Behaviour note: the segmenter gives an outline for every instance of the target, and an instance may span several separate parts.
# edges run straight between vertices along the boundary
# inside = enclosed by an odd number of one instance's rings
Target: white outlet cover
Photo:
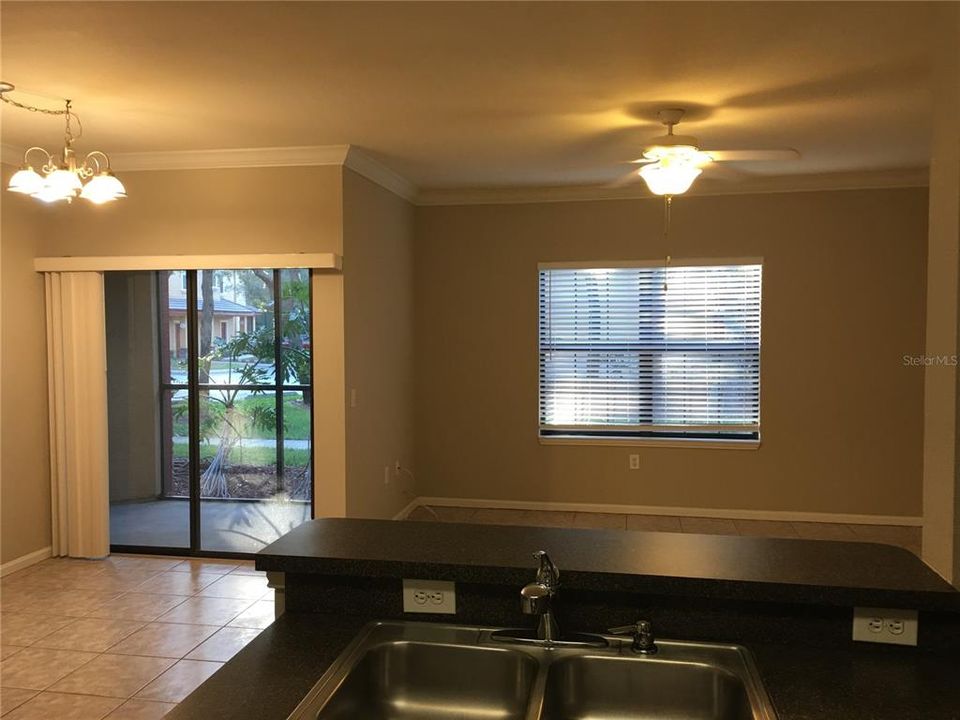
[[[456,601],[455,582],[431,580],[402,579],[403,611],[407,613],[456,614]]]
[[[913,646],[917,646],[918,626],[918,616],[916,611],[901,609],[854,607],[852,639],[858,641]],[[902,631],[898,633],[891,632],[890,621],[895,621],[902,625]],[[877,620],[882,623],[878,631]]]

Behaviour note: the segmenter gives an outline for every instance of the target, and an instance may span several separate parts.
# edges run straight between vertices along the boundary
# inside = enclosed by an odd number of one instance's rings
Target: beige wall
[[[960,5],[952,2],[938,5],[940,37],[937,89],[934,95],[933,139],[931,157],[929,214],[929,242],[926,334],[926,353],[931,357],[960,355],[958,302],[960,298],[960,131]],[[932,365],[926,369],[925,407],[923,556],[926,562],[960,586],[960,459],[957,448],[960,437],[960,385],[957,381],[958,367],[949,365]]]
[[[0,191],[0,335],[0,487],[0,562],[4,563],[50,546],[50,498],[45,349],[44,289],[42,277],[32,270],[34,252],[41,240],[45,215],[33,200]],[[4,187],[11,169],[3,165]]]
[[[411,205],[346,169],[325,167],[126,173],[129,200],[110,207],[38,207],[25,199],[3,195],[3,561],[49,545],[42,284],[30,265],[34,255],[152,254],[329,251],[344,253],[344,274],[318,274],[313,280],[315,342],[317,514],[389,517],[418,495],[528,500],[901,515],[920,515],[924,372],[902,366],[902,355],[923,353],[927,194],[923,189],[831,192],[683,198],[676,203],[670,247],[661,238],[662,206],[649,200],[412,209]],[[677,257],[764,256],[763,446],[757,451],[641,448],[641,471],[627,471],[627,448],[542,446],[537,442],[536,265],[540,261],[659,258],[668,252]],[[415,469],[418,483],[388,471],[394,460]],[[357,389],[357,407],[349,408],[349,388]],[[24,419],[21,407],[37,408]]]
[[[413,208],[409,203],[350,170],[345,170],[343,194],[345,337],[347,406],[346,411],[347,451],[347,514],[353,517],[391,518],[415,497],[410,472],[413,465]],[[405,470],[397,474],[393,466],[398,459]],[[355,407],[350,401],[350,392],[355,391]]]
[[[175,171],[122,173],[129,198],[100,208],[79,201],[71,205],[39,206],[35,201],[3,193],[3,297],[16,299],[3,305],[3,413],[3,447],[15,449],[3,454],[4,514],[16,518],[3,526],[4,561],[49,545],[49,496],[46,451],[46,389],[42,279],[32,269],[33,256],[215,254],[274,252],[342,252],[342,174],[340,166]],[[345,475],[342,278],[339,273],[317,273],[314,278],[314,336],[325,340],[314,345],[315,399],[314,411],[315,481],[318,515],[345,514]],[[1,177],[4,187],[13,169],[5,166]],[[27,470],[38,475],[37,489],[27,477]],[[39,408],[24,419],[21,407]],[[8,500],[7,479],[16,484]],[[8,384],[8,367],[11,378],[26,377]],[[17,313],[8,326],[7,316]]]
[[[341,172],[339,166],[304,167],[130,172],[121,174],[129,195],[128,199],[99,207],[80,202],[48,208],[54,228],[39,246],[45,255],[113,255],[289,252],[341,252]]]
[[[670,244],[662,239],[662,204],[649,200],[418,208],[416,256],[417,452],[419,492],[425,496],[918,516],[921,511],[923,370],[903,366],[902,356],[924,352],[926,189],[896,189],[681,198],[675,202]],[[757,451],[540,445],[537,436],[537,263],[547,261],[654,259],[668,254],[678,257],[763,256],[762,447]],[[641,470],[629,472],[627,454],[640,452]]]

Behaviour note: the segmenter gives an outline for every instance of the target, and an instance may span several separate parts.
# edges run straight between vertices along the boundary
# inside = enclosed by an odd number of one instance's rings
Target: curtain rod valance
[[[343,257],[335,253],[277,253],[273,254],[201,255],[95,256],[40,257],[34,259],[34,269],[38,272],[94,272],[117,271],[240,269],[269,268],[273,269],[304,268],[323,270],[341,270]]]

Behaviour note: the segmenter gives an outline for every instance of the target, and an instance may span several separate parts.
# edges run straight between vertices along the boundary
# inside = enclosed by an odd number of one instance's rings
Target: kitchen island
[[[960,700],[960,594],[906,550],[883,545],[755,538],[337,519],[311,521],[271,545],[258,555],[257,568],[284,574],[287,612],[175,709],[169,718],[283,720],[369,620],[395,618],[503,626],[531,624],[517,609],[517,592],[534,574],[531,552],[547,548],[560,568],[563,587],[557,603],[564,628],[592,633],[645,616],[661,637],[744,644],[753,652],[767,691],[781,720],[877,720],[892,719],[957,720]],[[920,612],[920,640],[917,648],[855,643],[850,638],[852,606],[913,608]],[[399,590],[403,578],[452,580],[457,583],[457,614],[441,616],[403,614]]]

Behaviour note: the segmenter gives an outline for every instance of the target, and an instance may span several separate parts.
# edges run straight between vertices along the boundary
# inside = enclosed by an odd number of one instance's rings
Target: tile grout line
[[[190,667],[194,662],[199,667],[217,666],[213,672],[225,663],[219,660],[193,658],[187,664],[188,656],[209,640],[228,627],[237,631],[254,630],[251,640],[263,627],[230,626],[241,616],[262,602],[272,602],[272,595],[266,587],[254,597],[223,597],[205,594],[209,587],[227,577],[251,578],[266,585],[264,575],[255,571],[250,572],[246,563],[214,563],[208,574],[215,577],[208,582],[199,582],[186,593],[157,592],[141,587],[157,577],[171,572],[190,577],[204,573],[204,563],[192,561],[188,569],[175,570],[185,559],[175,565],[139,576],[136,583],[123,588],[100,589],[97,582],[85,577],[47,585],[49,578],[38,578],[32,582],[28,578],[30,573],[14,578],[28,596],[32,592],[41,595],[73,590],[104,593],[108,597],[92,598],[93,603],[74,614],[29,612],[33,607],[26,601],[28,612],[10,611],[4,609],[4,613],[36,617],[40,623],[44,617],[58,617],[68,620],[65,624],[35,638],[27,645],[10,645],[19,648],[8,659],[31,647],[40,650],[82,652],[90,656],[74,669],[46,684],[42,689],[9,687],[33,695],[15,707],[21,707],[40,695],[51,694],[108,699],[119,703],[110,714],[132,701],[172,706],[179,702],[168,698],[152,698],[136,697],[146,688],[178,667]],[[170,660],[170,665],[157,675],[139,686],[131,694],[115,695],[55,690],[54,686],[104,655]],[[113,649],[150,626],[178,625],[209,628],[211,632],[197,642],[190,642],[176,657],[112,653]],[[138,627],[103,650],[87,650],[44,648],[36,645],[45,639],[84,620],[105,622],[136,623]],[[160,618],[192,599],[233,601],[238,609],[217,621],[197,623],[179,623],[159,622]],[[103,608],[131,595],[139,595],[161,598],[180,598],[178,602],[151,618],[124,616],[122,609],[117,617],[94,617],[105,612]],[[110,570],[102,568],[90,575],[106,579]],[[70,567],[69,562],[55,561],[45,567]],[[124,564],[112,568],[122,577]],[[223,595],[244,594],[241,590],[233,594],[228,590]],[[130,564],[131,572],[136,572],[135,566]]]

